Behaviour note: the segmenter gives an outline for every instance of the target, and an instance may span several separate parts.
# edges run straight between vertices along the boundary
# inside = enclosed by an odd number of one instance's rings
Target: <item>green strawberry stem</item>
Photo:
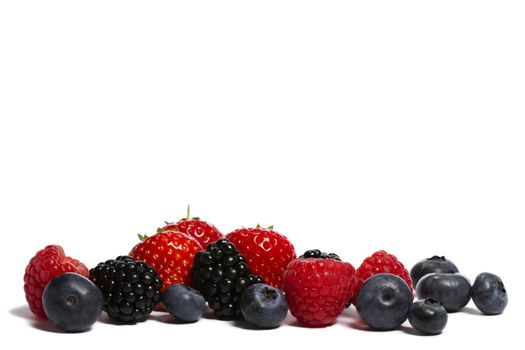
[[[187,208],[187,214],[185,219],[182,220],[188,220],[189,222],[190,218],[192,220],[200,220],[200,218],[198,217],[190,217],[190,206],[188,203]]]
[[[138,237],[140,241],[144,241],[150,237],[146,234],[140,234],[139,232]]]
[[[266,228],[266,229],[271,230],[273,230],[274,226],[275,225],[271,225],[267,227]],[[265,228],[263,227],[258,223],[256,226],[256,228]]]

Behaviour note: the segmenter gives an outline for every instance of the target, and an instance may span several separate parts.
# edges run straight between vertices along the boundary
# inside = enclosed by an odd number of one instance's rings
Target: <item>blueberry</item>
[[[472,299],[479,310],[486,314],[491,315],[501,314],[507,305],[508,301],[508,296],[502,280],[496,275],[489,273],[482,273],[477,276],[471,289]]]
[[[261,283],[257,283],[246,288],[242,294],[240,302],[240,309],[243,316],[247,321],[260,328],[277,328],[287,315],[288,305],[284,295],[282,291],[271,286]]]
[[[412,302],[412,295],[410,287],[399,277],[395,275],[386,273],[381,273],[368,278],[361,287],[358,294],[355,305],[358,312],[363,321],[372,327],[379,330],[389,330],[394,329],[401,325],[406,319]]]
[[[438,301],[433,299],[427,299],[425,300],[420,300],[413,303],[409,310],[408,319],[411,325],[420,332],[433,335],[441,333],[447,324],[448,316],[446,311],[442,304]]]
[[[53,279],[48,283],[43,292],[42,301],[45,312],[49,320],[58,328],[66,332],[81,332],[89,330],[92,325],[96,322],[101,313],[104,301],[101,292],[95,284],[88,279],[78,274],[72,273],[65,273]]]
[[[206,305],[204,297],[197,291],[183,284],[172,284],[165,290],[163,297],[163,302],[168,312],[177,319],[183,322],[196,322],[201,317]]]
[[[418,298],[422,299],[431,298],[440,301],[448,312],[454,312],[458,311],[468,303],[470,299],[470,283],[468,279],[461,274],[441,273],[432,273],[424,276],[417,284],[416,291]]]
[[[431,273],[458,273],[459,271],[455,264],[451,261],[447,259],[443,256],[434,256],[420,261],[414,265],[410,272],[410,276],[413,282],[413,286],[416,287],[419,280],[425,275]]]

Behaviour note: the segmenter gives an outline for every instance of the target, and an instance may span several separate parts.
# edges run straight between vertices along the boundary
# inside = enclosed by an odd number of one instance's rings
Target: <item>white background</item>
[[[17,347],[92,348],[114,345],[138,348],[154,340],[161,347],[229,345],[233,348],[265,348],[291,342],[298,348],[381,346],[436,349],[463,343],[480,348],[495,348],[517,336],[523,308],[519,300],[523,290],[520,236],[524,234],[525,180],[525,4],[521,1],[189,1],[181,3],[172,1],[18,1],[0,3],[0,231],[3,237],[2,342],[16,341]],[[386,248],[409,267],[420,259],[436,254],[449,256],[472,281],[483,270],[501,275],[511,296],[505,315],[493,317],[478,316],[472,302],[466,312],[451,315],[445,333],[436,337],[413,336],[409,326],[394,332],[362,331],[354,309],[345,312],[336,326],[313,330],[297,327],[291,315],[280,329],[269,331],[246,330],[230,323],[204,319],[193,325],[173,325],[162,314],[136,326],[116,326],[99,321],[89,333],[73,335],[52,333],[48,325],[34,320],[28,313],[22,289],[24,268],[35,252],[48,244],[57,244],[89,266],[129,251],[136,242],[136,233],[151,232],[165,220],[177,220],[184,215],[186,203],[192,203],[194,214],[215,224],[226,233],[238,227],[271,224],[291,239],[299,253],[314,247],[336,252],[356,266],[373,251]]]

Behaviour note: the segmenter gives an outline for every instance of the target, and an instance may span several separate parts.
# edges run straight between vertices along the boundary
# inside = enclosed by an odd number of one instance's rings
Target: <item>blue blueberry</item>
[[[446,311],[442,304],[438,301],[433,299],[428,299],[424,300],[419,300],[413,303],[409,310],[408,319],[411,325],[417,330],[423,333],[433,335],[441,333],[447,324],[448,316]]]
[[[104,301],[102,294],[98,287],[88,279],[78,274],[72,273],[65,273],[53,279],[48,283],[43,292],[42,301],[45,312],[49,320],[58,328],[66,332],[81,332],[89,330],[99,317],[101,313]]]
[[[507,305],[508,301],[508,296],[501,278],[491,273],[482,273],[477,276],[471,289],[472,299],[479,310],[488,315],[496,315],[502,313]]]
[[[202,294],[195,290],[183,284],[171,284],[166,290],[163,295],[163,302],[168,312],[180,321],[185,322],[195,322],[200,319],[206,306],[205,300]]]
[[[286,316],[288,311],[288,304],[282,291],[266,284],[258,283],[247,287],[242,294],[240,302],[240,310],[245,320],[260,328],[274,328],[279,326]]]
[[[459,271],[455,264],[451,261],[447,259],[443,256],[434,256],[420,261],[414,265],[410,272],[410,276],[412,280],[414,288],[416,287],[419,280],[425,275],[431,273],[458,273]]]
[[[410,287],[399,277],[395,275],[386,273],[381,273],[368,278],[361,287],[358,293],[355,305],[358,312],[363,321],[372,327],[379,330],[389,330],[394,329],[401,325],[406,319],[412,302],[412,293]]]
[[[471,286],[469,280],[461,274],[439,273],[432,273],[424,276],[418,283],[416,289],[416,293],[419,299],[424,299],[431,298],[440,301],[443,305],[447,312],[456,312],[463,308],[470,301],[470,288]]]

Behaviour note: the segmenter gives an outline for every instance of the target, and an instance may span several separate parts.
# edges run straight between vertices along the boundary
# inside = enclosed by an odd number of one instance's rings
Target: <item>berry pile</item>
[[[129,255],[134,259],[143,261],[154,268],[164,283],[163,292],[169,285],[178,283],[189,284],[191,280],[190,272],[194,256],[198,251],[203,250],[201,246],[193,237],[173,231],[162,231],[150,237],[141,236],[144,240],[137,244],[131,251]]]
[[[132,324],[146,320],[154,310],[165,310],[180,322],[197,322],[208,307],[213,311],[217,319],[241,319],[257,328],[273,328],[281,326],[289,311],[305,327],[325,327],[334,324],[346,306],[354,305],[361,321],[372,329],[383,330],[398,329],[406,320],[419,332],[432,335],[442,333],[448,321],[448,313],[461,311],[471,300],[482,313],[492,316],[503,313],[508,303],[507,291],[500,277],[486,272],[478,275],[472,284],[449,259],[438,255],[418,261],[409,272],[395,256],[381,249],[364,259],[357,269],[334,253],[325,253],[318,249],[308,250],[297,258],[294,247],[287,238],[270,227],[240,228],[224,236],[215,226],[198,218],[190,218],[189,206],[187,216],[175,223],[168,223],[150,236],[139,235],[141,242],[133,246],[128,256],[122,256],[102,262],[89,270],[82,262],[64,255],[64,250],[59,245],[50,245],[37,252],[26,267],[24,277],[24,290],[30,310],[39,317],[46,318],[56,327],[65,332],[82,332],[91,329],[103,311],[117,323]],[[414,301],[414,290],[418,300]]]
[[[193,283],[199,291],[201,291],[209,305],[214,311],[217,317],[224,319],[231,319],[240,316],[239,304],[242,293],[247,287],[257,283],[265,283],[261,277],[252,274],[244,256],[238,252],[235,246],[227,239],[223,238],[214,243],[209,244],[205,251],[198,252],[195,258],[192,270]]]
[[[199,242],[202,248],[205,248],[209,243],[213,243],[224,236],[214,225],[202,220],[198,217],[190,217],[190,208],[188,204],[186,217],[179,220],[178,222],[174,223],[165,222],[165,226],[157,229],[157,232],[174,231],[183,233],[193,238]]]
[[[263,228],[258,225],[254,228],[241,228],[230,233],[226,236],[237,248],[240,253],[246,257],[247,262],[255,274],[260,275],[268,284],[277,288],[282,289],[282,280],[283,274],[287,266],[296,256],[294,247],[290,241],[283,235],[274,230],[272,225],[267,228]]]
[[[30,261],[25,270],[24,279],[24,288],[26,299],[31,311],[38,317],[47,318],[42,303],[42,295],[45,287],[51,280],[60,275],[69,272],[73,272],[86,277],[88,276],[88,268],[78,260],[65,256],[64,250],[59,245],[48,245],[37,253]]]
[[[396,275],[401,278],[411,287],[412,282],[408,272],[403,265],[395,256],[386,252],[387,251],[380,250],[365,259],[356,271],[356,296],[365,281],[369,278],[380,273],[388,273]]]

